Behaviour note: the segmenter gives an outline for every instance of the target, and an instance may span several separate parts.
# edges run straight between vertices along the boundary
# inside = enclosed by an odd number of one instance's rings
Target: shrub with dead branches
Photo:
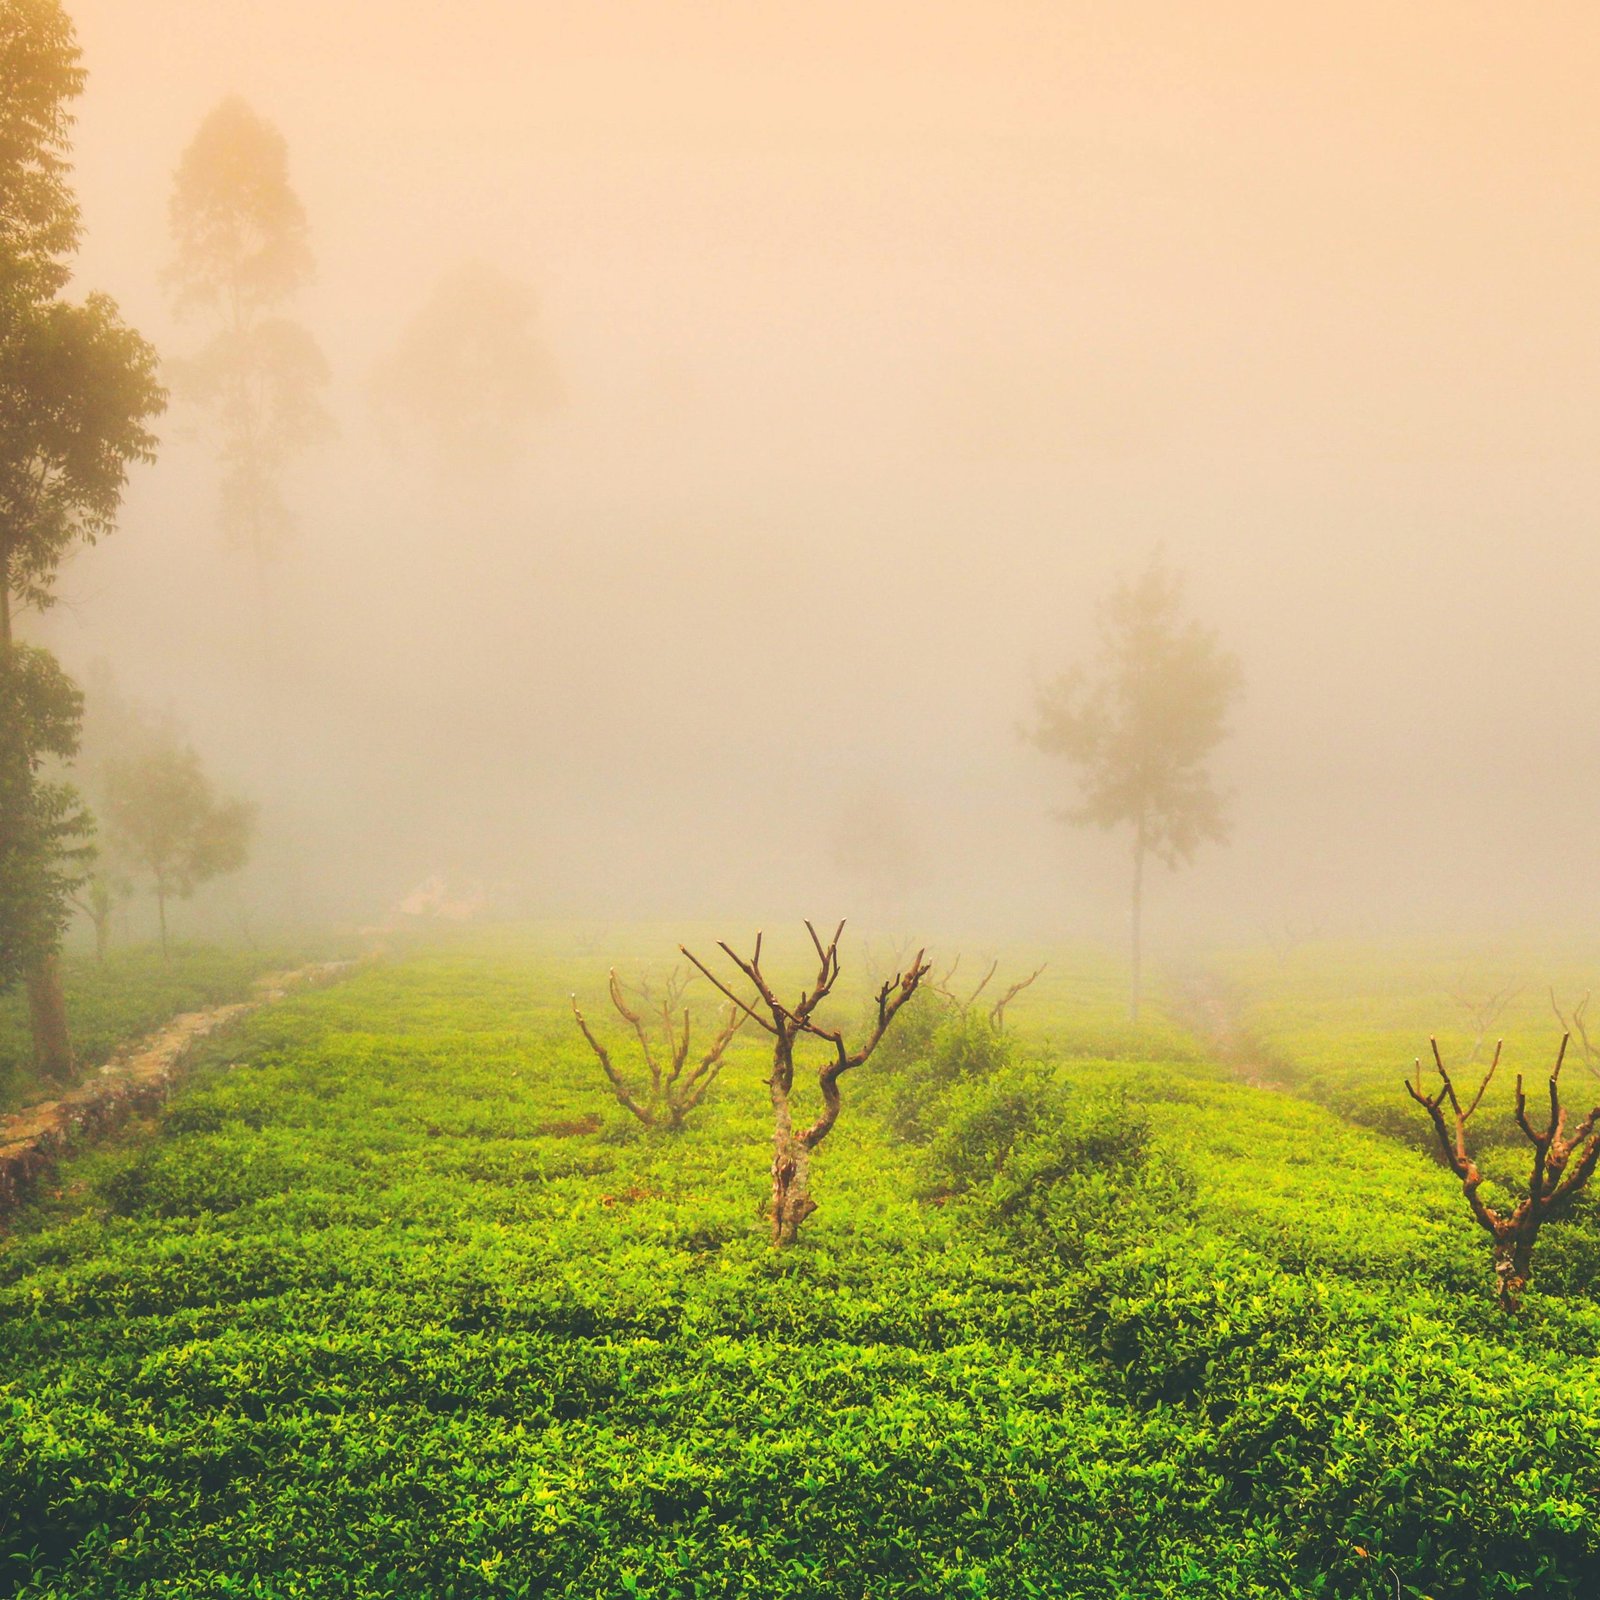
[[[1473,992],[1463,989],[1451,990],[1451,997],[1467,1016],[1473,1035],[1473,1042],[1469,1058],[1471,1064],[1480,1061],[1488,1038],[1505,1010],[1521,994],[1521,984],[1511,979],[1492,991]]]
[[[960,1083],[991,1077],[1013,1061],[1014,1039],[1005,1025],[1007,1006],[1042,974],[1043,966],[998,992],[990,990],[1000,963],[991,960],[975,987],[958,989],[954,980],[960,965],[959,955],[941,977],[930,977],[887,1046],[880,1105],[887,1124],[900,1139],[924,1145],[943,1124],[946,1097]]]
[[[688,976],[673,972],[662,995],[653,994],[647,981],[641,987],[638,1010],[630,1003],[614,968],[609,975],[609,992],[613,1005],[636,1038],[648,1076],[647,1086],[635,1091],[614,1064],[609,1051],[593,1033],[573,994],[572,1007],[576,1023],[597,1057],[617,1103],[647,1127],[678,1131],[687,1116],[700,1104],[722,1070],[724,1055],[746,1019],[733,1005],[697,1064],[689,1068],[692,1027],[690,1010],[682,1004]],[[652,1013],[648,1024],[640,1010]]]
[[[928,988],[963,1018],[970,1016],[987,995],[989,1002],[984,1014],[989,1025],[996,1030],[1004,1028],[1006,1009],[1019,995],[1033,984],[1044,971],[1048,963],[1042,963],[1029,974],[1001,991],[989,990],[999,968],[999,958],[993,958],[976,986],[963,999],[954,986],[954,980],[962,959],[959,953],[945,974],[937,979],[929,978]]]
[[[1564,1033],[1576,1038],[1581,1051],[1584,1064],[1591,1073],[1600,1076],[1600,1046],[1591,1040],[1586,1023],[1587,1008],[1592,995],[1587,991],[1571,1008],[1569,1012],[1564,1012],[1553,987],[1550,991],[1551,1006]]]
[[[1567,1111],[1560,1104],[1559,1078],[1569,1042],[1564,1034],[1548,1084],[1549,1116],[1542,1130],[1530,1120],[1521,1073],[1515,1082],[1515,1122],[1534,1148],[1526,1191],[1509,1212],[1488,1205],[1480,1192],[1485,1178],[1467,1150],[1466,1125],[1479,1107],[1500,1063],[1501,1047],[1498,1043],[1491,1064],[1470,1101],[1464,1107],[1434,1039],[1430,1041],[1441,1088],[1431,1096],[1423,1094],[1421,1059],[1416,1062],[1415,1082],[1406,1081],[1407,1092],[1430,1116],[1446,1166],[1458,1177],[1474,1220],[1490,1235],[1499,1306],[1507,1313],[1517,1312],[1532,1269],[1532,1253],[1541,1227],[1566,1216],[1591,1177],[1600,1156],[1600,1105],[1589,1111],[1570,1134],[1566,1130]]]

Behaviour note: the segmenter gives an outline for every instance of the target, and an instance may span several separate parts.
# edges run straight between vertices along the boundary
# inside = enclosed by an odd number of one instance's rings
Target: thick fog
[[[1127,841],[1057,823],[1071,774],[1020,740],[1036,683],[1093,650],[1096,603],[1159,550],[1188,576],[1188,604],[1240,656],[1247,685],[1216,768],[1235,795],[1233,841],[1151,885],[1154,926],[1223,935],[1584,924],[1600,891],[1600,96],[1600,15],[1592,5],[1172,3],[771,4],[72,0],[90,77],[75,141],[86,232],[79,283],[107,290],[165,354],[195,346],[163,288],[172,170],[207,112],[234,93],[283,131],[319,271],[293,308],[328,356],[336,431],[284,481],[299,527],[267,572],[268,637],[256,567],[218,528],[216,462],[182,404],[163,418],[160,462],[136,473],[118,533],[72,564],[59,611],[34,624],[81,674],[104,660],[123,694],[177,716],[222,784],[261,802],[262,859],[244,890],[269,914],[372,921],[431,876],[505,914],[809,915],[1035,934],[1117,934],[1125,911]],[[495,281],[532,297],[545,370],[527,434],[507,447],[433,455],[395,440],[373,395],[439,284]]]

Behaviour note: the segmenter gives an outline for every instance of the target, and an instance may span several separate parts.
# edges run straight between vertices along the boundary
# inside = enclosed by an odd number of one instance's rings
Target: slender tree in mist
[[[1100,650],[1092,665],[1072,668],[1038,690],[1035,721],[1025,734],[1042,752],[1063,758],[1076,771],[1080,788],[1079,802],[1060,813],[1064,821],[1132,831],[1130,1018],[1137,1021],[1141,1004],[1143,892],[1147,857],[1154,856],[1172,868],[1190,861],[1202,843],[1228,838],[1225,800],[1206,768],[1210,756],[1227,731],[1226,717],[1243,683],[1237,657],[1221,647],[1212,631],[1184,616],[1182,581],[1155,561],[1138,579],[1119,585],[1102,608]]]
[[[22,646],[14,638],[14,613],[52,604],[60,565],[74,547],[112,531],[132,462],[152,460],[156,440],[147,425],[165,406],[153,349],[121,320],[110,298],[90,293],[81,303],[63,299],[79,234],[79,210],[69,182],[71,103],[85,84],[73,29],[58,0],[0,0],[0,692],[7,726],[0,730],[3,839],[0,843],[1,982],[27,980],[36,1059],[42,1071],[59,1078],[71,1071],[72,1057],[58,958],[71,890],[80,879],[86,824],[72,789],[49,776],[48,762],[69,759],[76,749],[82,698],[46,652]]]
[[[374,370],[369,392],[381,426],[397,446],[425,452],[437,470],[450,475],[504,473],[529,449],[534,421],[558,403],[562,392],[554,361],[537,330],[537,300],[528,286],[488,265],[470,262],[445,275],[402,334],[395,348]]]
[[[169,211],[175,254],[167,276],[176,312],[205,320],[211,331],[209,341],[193,356],[169,363],[174,389],[210,416],[222,471],[219,515],[225,532],[249,549],[264,585],[267,562],[294,525],[281,485],[284,470],[294,458],[332,429],[319,395],[329,381],[326,363],[311,333],[281,310],[313,276],[304,209],[289,182],[286,143],[277,129],[237,97],[227,98],[206,117],[178,164]]]
[[[217,796],[192,747],[165,742],[109,762],[105,775],[105,808],[108,837],[124,858],[144,873],[156,898],[163,956],[168,952],[167,901],[172,898],[187,898],[203,883],[246,865],[255,821],[255,806],[242,800]]]
[[[94,932],[97,963],[103,965],[110,945],[112,919],[121,903],[131,896],[133,886],[121,875],[95,867],[70,895],[71,904],[87,918]]]

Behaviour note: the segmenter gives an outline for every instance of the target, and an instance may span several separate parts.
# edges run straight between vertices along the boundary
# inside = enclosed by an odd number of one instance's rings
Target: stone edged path
[[[74,1144],[112,1131],[132,1116],[159,1108],[182,1075],[195,1045],[246,1015],[297,990],[325,985],[347,974],[357,963],[344,959],[257,978],[250,1000],[177,1015],[160,1029],[121,1050],[80,1085],[53,1099],[0,1118],[0,1216],[15,1207]]]

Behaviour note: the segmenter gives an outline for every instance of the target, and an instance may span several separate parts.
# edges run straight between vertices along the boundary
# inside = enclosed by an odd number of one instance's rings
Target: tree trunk
[[[36,1069],[45,1077],[58,1081],[70,1080],[75,1065],[69,1032],[59,954],[51,954],[43,959],[28,975],[27,985]]]
[[[161,951],[164,960],[168,959],[168,933],[165,912],[165,893],[159,886],[156,892],[158,904],[158,916],[159,922]]]
[[[1531,1275],[1531,1260],[1537,1229],[1523,1226],[1496,1232],[1493,1250],[1493,1263],[1497,1281],[1497,1298],[1501,1311],[1514,1315],[1521,1307],[1521,1298]]]
[[[109,930],[110,914],[106,913],[93,918],[94,923],[97,964],[104,965],[109,943]]]
[[[774,1155],[772,1165],[771,1223],[773,1248],[784,1248],[795,1243],[801,1224],[818,1208],[809,1191],[809,1165],[811,1152],[793,1126],[790,1097],[793,1079],[792,1040],[779,1038],[773,1072],[769,1085],[774,1115]]]
[[[1143,817],[1138,822],[1135,842],[1130,927],[1130,984],[1129,1017],[1131,1022],[1138,1023],[1142,994],[1142,905],[1144,866],[1146,851],[1146,835]]]
[[[794,1243],[801,1225],[818,1208],[809,1191],[809,1170],[810,1152],[789,1128],[781,1126],[775,1132],[775,1150],[772,1168],[772,1241],[775,1248],[783,1248]]]

